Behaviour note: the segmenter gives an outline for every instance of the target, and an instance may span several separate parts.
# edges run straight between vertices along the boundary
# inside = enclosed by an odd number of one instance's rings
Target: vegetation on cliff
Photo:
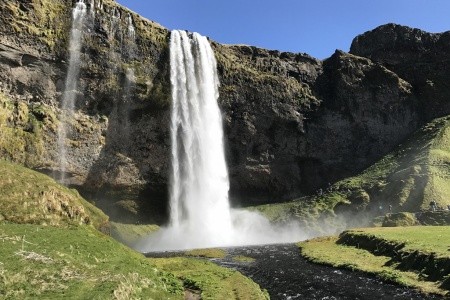
[[[46,105],[29,105],[24,102],[13,101],[0,92],[0,156],[31,167],[35,167],[44,163],[45,142],[43,132],[47,131],[51,131],[55,132],[56,128],[55,123],[56,117]]]
[[[253,208],[265,214],[270,220],[277,222],[284,222],[292,218],[302,221],[308,227],[313,229],[318,226],[319,231],[326,232],[334,222],[337,230],[343,229],[347,226],[370,225],[374,217],[394,212],[414,212],[430,210],[430,201],[435,200],[437,205],[444,208],[450,203],[450,117],[443,117],[435,120],[423,127],[395,150],[356,176],[341,180],[336,183],[318,191],[316,195],[297,199],[290,202],[257,206]],[[357,217],[347,218],[348,214]],[[430,221],[423,224],[434,224]]]
[[[414,227],[404,227],[357,229],[344,232],[338,237],[319,238],[299,243],[302,255],[312,262],[330,265],[336,267],[358,270],[375,275],[385,280],[416,288],[426,293],[449,294],[450,288],[450,268],[450,257],[449,253],[450,235],[448,226],[433,227],[429,226],[416,226]]]

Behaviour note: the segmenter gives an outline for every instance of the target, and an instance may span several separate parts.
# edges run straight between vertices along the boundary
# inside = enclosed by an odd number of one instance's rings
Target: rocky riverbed
[[[271,299],[367,299],[441,299],[440,296],[422,294],[414,290],[385,282],[360,272],[353,272],[311,263],[301,257],[297,246],[293,244],[285,244],[283,245],[265,245],[230,248],[226,249],[228,255],[223,258],[211,258],[213,262],[225,267],[234,269],[251,278],[270,294]],[[150,253],[146,256],[157,257],[179,256],[179,252],[167,252],[163,253]]]

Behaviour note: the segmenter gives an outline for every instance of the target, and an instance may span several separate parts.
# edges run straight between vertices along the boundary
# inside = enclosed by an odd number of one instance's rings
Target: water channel
[[[360,272],[354,272],[311,263],[300,256],[298,247],[293,244],[284,244],[282,245],[269,245],[226,248],[228,256],[222,259],[211,259],[216,264],[239,271],[253,280],[269,292],[271,299],[310,299],[347,300],[396,299],[400,300],[423,299],[443,299],[436,295],[424,295],[412,289],[384,282],[378,279]],[[157,257],[178,256],[180,253],[172,252],[151,253],[147,256]],[[232,260],[236,256],[243,256],[253,258],[254,262],[243,262]]]

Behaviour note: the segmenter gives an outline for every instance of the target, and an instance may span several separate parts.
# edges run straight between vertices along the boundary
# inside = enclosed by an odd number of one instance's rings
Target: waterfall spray
[[[60,123],[58,129],[58,151],[60,162],[60,173],[61,171],[60,181],[64,184],[66,180],[67,164],[67,149],[66,142],[69,124],[68,123],[74,112],[80,66],[80,58],[82,37],[84,22],[86,15],[86,5],[83,0],[80,0],[73,9],[72,14],[72,25],[70,34],[69,51],[69,64],[65,84],[65,88],[62,100],[61,109],[62,110]]]

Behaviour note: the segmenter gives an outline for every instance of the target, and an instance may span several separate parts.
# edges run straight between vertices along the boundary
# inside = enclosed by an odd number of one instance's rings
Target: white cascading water
[[[137,249],[143,252],[242,245],[292,242],[305,239],[306,235],[296,223],[287,224],[281,227],[274,226],[265,218],[255,212],[243,210],[230,209],[228,198],[229,182],[224,150],[222,122],[221,114],[217,103],[219,82],[215,57],[207,38],[195,33],[190,36],[184,31],[171,31],[170,53],[172,96],[171,136],[172,146],[172,157],[170,203],[170,224],[136,245]]]
[[[127,19],[127,34],[129,39],[135,39],[135,29],[133,25],[133,20],[130,14],[128,14]]]
[[[72,14],[72,24],[69,45],[69,64],[65,84],[65,88],[62,100],[61,108],[62,110],[61,119],[58,128],[58,153],[60,161],[60,182],[65,183],[66,179],[67,165],[67,150],[66,141],[68,133],[68,121],[72,116],[74,111],[78,82],[78,78],[80,67],[80,57],[82,42],[82,36],[84,23],[87,11],[87,7],[83,0],[80,0],[73,9]]]
[[[169,227],[161,230],[154,236],[145,242],[144,251],[153,250],[180,249],[217,246],[230,244],[232,236],[232,224],[228,199],[229,181],[224,152],[222,122],[221,114],[217,103],[219,82],[216,70],[216,61],[212,50],[206,38],[196,33],[189,37],[185,31],[172,31],[171,35],[170,52],[172,95],[171,135],[172,147],[172,156],[170,203],[170,222]]]
[[[225,158],[223,141],[222,118],[217,102],[219,82],[215,57],[209,43],[206,38],[194,32],[191,39],[185,31],[173,31],[171,37],[171,77],[173,106],[171,119],[172,163],[172,179],[170,201],[170,218],[171,226],[175,228],[182,228],[196,234],[204,234],[214,239],[213,243],[224,243],[229,241],[232,227],[228,199],[229,181]]]

